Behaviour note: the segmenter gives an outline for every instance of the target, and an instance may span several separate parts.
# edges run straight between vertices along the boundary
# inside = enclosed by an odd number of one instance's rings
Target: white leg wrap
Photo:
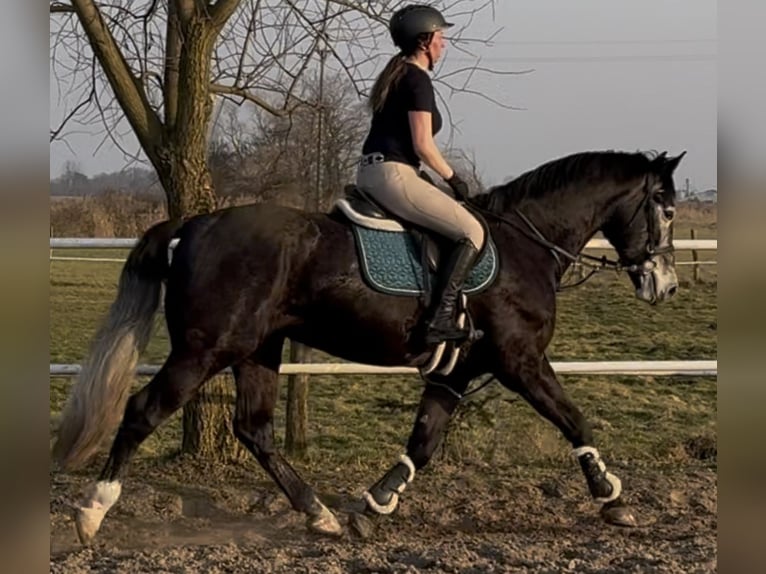
[[[398,462],[405,465],[408,469],[409,473],[405,483],[402,483],[396,487],[396,492],[392,494],[391,500],[385,505],[378,504],[368,490],[361,495],[371,509],[377,513],[383,515],[391,514],[397,507],[399,499],[399,495],[404,491],[406,487],[414,478],[416,471],[414,464],[408,455],[404,454],[399,457]]]
[[[410,473],[407,479],[408,484],[413,481],[414,477],[415,477],[416,471],[414,464],[408,455],[403,454],[399,457],[399,461],[407,466],[410,472]]]
[[[594,501],[600,503],[606,503],[617,499],[621,493],[621,482],[619,478],[607,471],[604,463],[600,456],[600,454],[596,448],[589,446],[583,446],[573,450],[573,455],[577,458],[586,454],[592,454],[600,470],[605,473],[605,477],[606,479],[612,487],[612,494],[608,497],[598,497],[594,498]]]
[[[608,497],[604,497],[594,498],[594,501],[600,503],[605,503],[610,502],[617,499],[621,494],[621,483],[620,479],[611,473],[607,471],[605,477],[612,487],[613,490],[611,495]]]
[[[105,481],[99,481],[94,486],[90,495],[86,499],[82,506],[77,509],[75,520],[77,529],[81,542],[85,543],[92,539],[100,527],[102,521],[109,509],[115,504],[119,497],[121,492],[121,483],[118,481],[109,482]]]
[[[372,495],[366,490],[362,495],[362,497],[373,511],[377,513],[377,514],[386,515],[393,513],[397,506],[399,498],[398,494],[393,494],[390,502],[386,505],[381,505],[377,503]]]

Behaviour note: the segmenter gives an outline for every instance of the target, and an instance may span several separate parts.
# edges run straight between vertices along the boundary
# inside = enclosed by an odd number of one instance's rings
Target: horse
[[[332,537],[343,532],[338,519],[276,448],[271,437],[284,339],[288,338],[349,361],[385,366],[423,366],[434,354],[416,334],[427,309],[422,296],[381,293],[364,279],[351,222],[340,212],[311,212],[265,203],[223,209],[183,220],[166,220],[148,228],[130,253],[120,275],[118,293],[95,336],[88,357],[66,403],[52,450],[53,461],[64,471],[84,464],[116,430],[107,462],[74,514],[80,541],[89,542],[120,495],[126,464],[146,437],[193,396],[206,381],[229,366],[237,387],[233,432],[285,494],[295,511],[305,513],[309,530]],[[619,256],[612,266],[628,273],[637,297],[653,306],[672,297],[678,289],[672,235],[676,193],[673,174],[684,154],[611,151],[584,151],[555,159],[470,199],[467,204],[483,216],[497,254],[497,273],[489,286],[463,301],[479,336],[464,344],[451,371],[424,375],[425,383],[406,450],[363,495],[366,514],[391,514],[416,473],[428,465],[453,412],[473,379],[490,373],[502,386],[524,398],[539,414],[557,427],[570,444],[603,520],[612,525],[636,526],[634,511],[624,499],[620,478],[609,472],[595,445],[589,422],[563,390],[544,352],[554,333],[557,294],[562,277],[589,240],[600,230]],[[171,347],[167,360],[147,385],[128,397],[138,357],[148,343],[164,285],[164,311]],[[169,263],[169,244],[178,241]]]

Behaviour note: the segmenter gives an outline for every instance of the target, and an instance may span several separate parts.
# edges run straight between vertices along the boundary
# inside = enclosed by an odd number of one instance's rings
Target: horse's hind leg
[[[159,371],[148,384],[129,398],[122,421],[111,448],[109,458],[97,482],[86,496],[83,506],[77,509],[75,518],[79,539],[84,543],[90,541],[97,532],[106,513],[116,503],[121,491],[121,483],[127,464],[141,443],[168,417],[192,398],[201,385],[219,369],[211,367],[206,354],[202,353],[198,357],[173,352]]]
[[[273,414],[278,395],[278,377],[283,339],[277,338],[266,341],[257,352],[245,360],[233,366],[237,393],[234,423],[234,434],[251,451],[258,461],[289,499],[294,509],[307,514],[309,528],[321,534],[338,535],[342,533],[342,528],[332,512],[320,502],[311,488],[276,450],[273,439]]]
[[[397,507],[400,495],[414,478],[415,472],[426,466],[433,454],[460,399],[458,393],[450,391],[446,385],[428,385],[423,392],[413,428],[408,441],[406,453],[367,491],[363,495],[368,510],[376,514],[390,515]],[[466,384],[459,384],[459,391],[464,391]]]
[[[496,372],[497,378],[504,386],[522,395],[539,414],[554,424],[570,442],[574,448],[573,454],[578,459],[594,501],[602,504],[601,514],[607,522],[622,526],[635,526],[636,522],[632,511],[621,498],[621,482],[615,475],[607,471],[598,451],[593,445],[593,439],[591,427],[579,409],[565,393],[547,359],[543,356],[539,359],[531,358],[516,376],[508,372]]]

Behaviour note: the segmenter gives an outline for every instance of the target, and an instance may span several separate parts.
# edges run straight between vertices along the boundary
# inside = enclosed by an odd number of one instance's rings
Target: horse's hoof
[[[366,516],[360,513],[354,512],[349,514],[348,523],[350,530],[357,536],[362,539],[368,539],[373,533],[375,528],[373,522]]]
[[[612,506],[604,505],[600,512],[603,519],[606,523],[617,526],[634,528],[638,525],[634,514],[631,508],[626,505]]]
[[[336,517],[330,510],[323,506],[319,514],[308,518],[307,527],[313,532],[321,535],[337,537],[341,536],[344,533],[342,527]]]
[[[79,540],[84,545],[88,545],[92,541],[99,529],[105,514],[102,508],[87,508],[81,507],[76,509],[75,518],[75,523]]]

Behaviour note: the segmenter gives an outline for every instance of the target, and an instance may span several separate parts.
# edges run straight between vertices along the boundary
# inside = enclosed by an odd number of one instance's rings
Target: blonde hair
[[[404,53],[400,52],[391,58],[385,67],[378,76],[373,86],[369,100],[369,105],[373,112],[378,112],[382,109],[391,90],[403,77],[406,70],[406,62]]]

